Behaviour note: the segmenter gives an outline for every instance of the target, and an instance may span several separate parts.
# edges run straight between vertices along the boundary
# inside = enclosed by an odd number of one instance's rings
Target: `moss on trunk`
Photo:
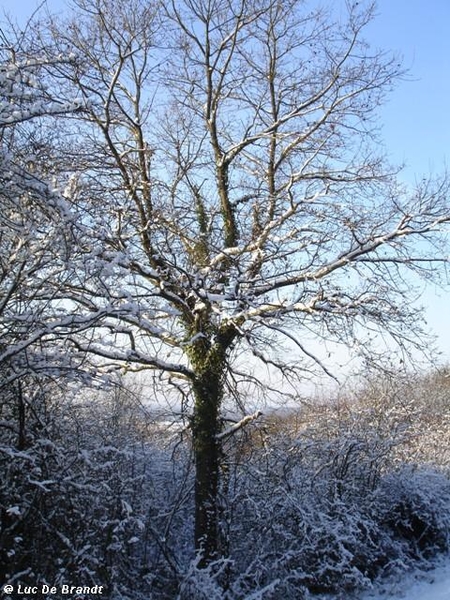
[[[189,356],[196,375],[193,384],[195,402],[192,426],[196,476],[195,477],[195,545],[201,556],[200,566],[205,566],[219,555],[219,510],[218,493],[221,449],[218,438],[221,428],[220,410],[224,393],[227,353],[235,334],[231,330],[217,334],[213,343],[207,338],[200,339],[191,346]]]

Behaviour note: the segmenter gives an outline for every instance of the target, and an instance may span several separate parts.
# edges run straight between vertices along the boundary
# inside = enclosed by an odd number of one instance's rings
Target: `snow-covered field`
[[[425,573],[423,572],[413,574],[400,582],[392,583],[384,585],[380,591],[372,591],[361,596],[360,600],[450,600],[450,558],[441,563],[433,570]]]

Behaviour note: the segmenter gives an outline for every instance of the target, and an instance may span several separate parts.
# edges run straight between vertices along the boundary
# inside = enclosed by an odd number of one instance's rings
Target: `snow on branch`
[[[263,413],[259,410],[254,413],[246,416],[238,422],[233,424],[225,430],[216,435],[216,440],[221,440],[228,437],[232,435],[237,431],[244,427],[249,423],[255,420],[260,417]]]

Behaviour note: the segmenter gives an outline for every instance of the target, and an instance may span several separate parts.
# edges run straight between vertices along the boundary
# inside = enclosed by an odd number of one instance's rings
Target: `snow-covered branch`
[[[253,421],[259,418],[263,413],[259,410],[254,413],[250,415],[247,415],[239,421],[228,427],[216,435],[216,440],[222,440],[232,435]]]

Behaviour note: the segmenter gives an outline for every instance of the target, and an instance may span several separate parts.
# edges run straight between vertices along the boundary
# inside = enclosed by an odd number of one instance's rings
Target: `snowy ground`
[[[391,583],[387,583],[383,585],[382,589],[377,592],[373,591],[363,594],[359,600],[450,600],[450,558],[440,563],[434,570],[426,572],[419,572],[412,574],[400,582]]]

